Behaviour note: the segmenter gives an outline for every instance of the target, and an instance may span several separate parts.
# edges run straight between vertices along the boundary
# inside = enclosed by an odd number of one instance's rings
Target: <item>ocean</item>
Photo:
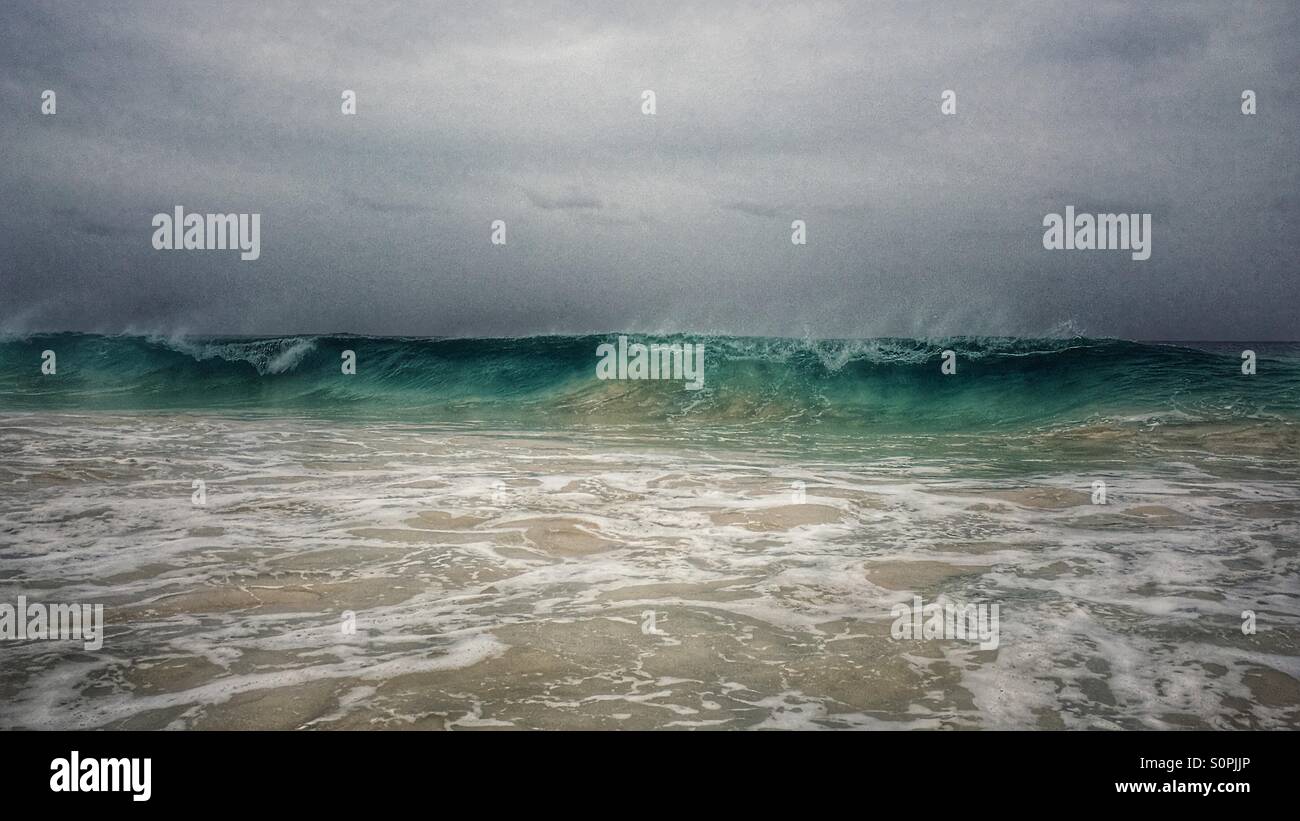
[[[619,335],[457,339],[338,336],[164,337],[63,334],[0,337],[0,603],[103,605],[102,647],[68,639],[0,640],[0,728],[868,728],[1300,728],[1300,344],[1149,343],[1090,338],[810,339],[633,336],[638,341],[705,345],[703,384],[597,379],[598,348]],[[998,608],[996,641],[900,629],[918,606]],[[1256,373],[1242,373],[1244,349],[1256,352]],[[943,351],[954,351],[956,373],[942,373]],[[356,374],[342,373],[347,351],[355,353]]]

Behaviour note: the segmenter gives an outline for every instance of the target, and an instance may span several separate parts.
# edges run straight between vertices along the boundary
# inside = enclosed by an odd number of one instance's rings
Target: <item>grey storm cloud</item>
[[[759,203],[739,201],[718,203],[722,208],[753,216],[767,218],[781,216],[784,211],[778,206]]]
[[[1084,63],[1115,61],[1123,65],[1141,67],[1158,60],[1183,57],[1193,59],[1209,44],[1215,19],[1181,14],[1174,8],[1167,17],[1150,14],[1148,9],[1135,5],[1128,8],[1095,16],[1084,14],[1077,16],[1073,22],[1057,27],[1045,27],[1038,56],[1049,61],[1061,59]]]
[[[111,237],[119,235],[128,235],[136,230],[138,226],[121,223],[110,225],[98,218],[81,212],[76,208],[52,208],[49,224],[54,231],[68,230],[86,234],[97,237]]]
[[[1134,338],[1273,339],[1297,337],[1297,49],[1300,9],[1294,2],[1134,4],[1117,2],[651,3],[424,4],[11,2],[0,5],[0,332],[61,329],[152,332],[494,335],[622,330],[830,336],[1040,334],[1061,328]],[[1143,263],[1124,253],[1044,251],[1042,217],[1065,209],[1153,213],[1153,256]],[[260,212],[261,258],[246,263],[230,253],[154,251],[150,217],[179,205],[192,212]],[[808,245],[790,244],[790,221],[806,220]],[[39,113],[42,90],[57,91],[57,115]],[[1242,90],[1257,92],[1258,114],[1241,115]],[[490,225],[507,222],[508,245],[492,246]],[[339,113],[344,89],[357,92],[357,114]],[[944,89],[957,92],[956,114],[939,113]],[[656,115],[641,113],[643,90],[656,91]]]
[[[526,189],[525,193],[531,203],[542,210],[601,210],[605,204],[597,198],[574,193],[557,196],[550,196]]]
[[[411,213],[420,214],[429,213],[434,210],[431,205],[408,202],[389,201],[362,195],[352,194],[347,197],[349,202],[359,207],[368,209],[382,214]]]

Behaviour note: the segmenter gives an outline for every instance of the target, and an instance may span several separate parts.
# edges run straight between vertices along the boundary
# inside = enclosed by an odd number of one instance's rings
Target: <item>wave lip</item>
[[[347,336],[165,337],[60,333],[0,339],[0,411],[49,409],[310,412],[422,417],[431,421],[492,420],[553,424],[581,421],[627,424],[681,420],[723,424],[812,425],[885,430],[946,430],[1160,420],[1170,424],[1251,418],[1292,421],[1300,416],[1300,345],[1237,345],[1155,344],[1112,339],[999,337],[827,339],[628,334],[631,342],[701,342],[706,349],[704,390],[687,392],[680,381],[597,380],[598,346],[618,340],[618,334],[470,339]],[[1241,374],[1240,349],[1255,348],[1260,371],[1251,377]],[[57,375],[40,374],[41,354],[56,351]],[[950,349],[957,355],[957,374],[940,373],[941,356]],[[356,351],[356,375],[342,373],[343,353]]]
[[[217,359],[233,363],[245,362],[252,365],[259,375],[278,374],[293,370],[316,345],[316,337],[274,337],[243,342],[238,341],[224,342],[195,340],[186,336],[162,339],[149,338],[151,342],[191,356],[197,361]]]

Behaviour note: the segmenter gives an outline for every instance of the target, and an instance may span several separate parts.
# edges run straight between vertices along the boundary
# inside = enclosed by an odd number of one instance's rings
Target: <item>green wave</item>
[[[1294,421],[1300,414],[1300,346],[1278,343],[1251,345],[1152,344],[1109,339],[958,338],[825,340],[678,335],[629,337],[631,342],[705,345],[704,387],[687,391],[682,380],[598,380],[598,346],[617,342],[618,334],[482,339],[335,336],[229,337],[155,337],[62,333],[0,339],[0,411],[79,410],[131,411],[164,410],[318,413],[435,421],[515,421],[528,424],[700,422],[727,425],[810,425],[893,430],[968,430],[1085,423],[1101,420],[1178,423],[1267,418]],[[1252,346],[1259,356],[1256,375],[1242,375],[1240,352]],[[944,350],[955,351],[957,373],[945,376],[939,367]],[[57,373],[41,374],[42,352],[55,352]],[[343,353],[356,353],[356,375],[342,374]]]

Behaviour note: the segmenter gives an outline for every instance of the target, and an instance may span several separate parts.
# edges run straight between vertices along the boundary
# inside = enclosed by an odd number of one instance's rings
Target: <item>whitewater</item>
[[[0,338],[0,600],[104,606],[103,646],[91,653],[79,642],[0,642],[0,727],[11,728],[1136,728],[1300,728],[1300,348],[1285,343],[1159,344],[1090,339],[809,340],[674,336],[662,340],[707,345],[705,387],[597,379],[597,348],[618,335],[475,340],[332,336],[178,338],[53,334]],[[961,640],[901,641],[890,635],[894,609],[920,599],[940,606],[998,605],[997,648]],[[957,374],[940,373],[941,351],[957,352]],[[1242,374],[1242,349],[1258,353],[1258,373]],[[57,375],[40,373],[45,350],[58,353]],[[356,375],[339,370],[345,350],[356,352]]]

